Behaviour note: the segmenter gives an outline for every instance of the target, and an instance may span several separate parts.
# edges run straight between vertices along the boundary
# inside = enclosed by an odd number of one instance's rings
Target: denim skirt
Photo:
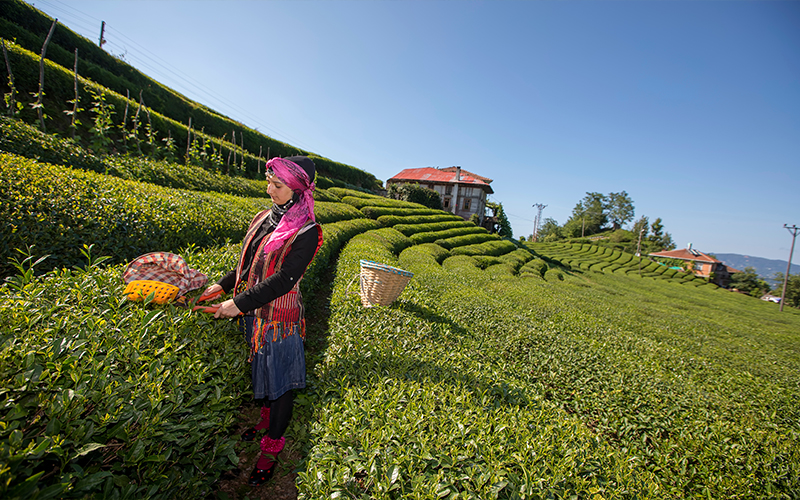
[[[262,399],[275,400],[289,390],[294,389],[300,389],[306,387],[306,372],[303,340],[300,325],[295,325],[277,335],[273,335],[273,328],[267,331],[263,345],[253,354],[251,364],[251,377],[255,399]],[[239,324],[249,348],[252,349],[255,317],[251,316],[244,316],[239,319]]]

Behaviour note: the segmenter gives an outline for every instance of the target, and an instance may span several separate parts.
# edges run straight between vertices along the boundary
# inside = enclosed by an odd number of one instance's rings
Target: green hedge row
[[[351,206],[341,203],[330,201],[315,201],[315,216],[318,223],[323,224],[345,220],[354,219],[365,218],[363,213]]]
[[[344,220],[332,223],[322,224],[323,236],[323,244],[307,270],[303,282],[303,293],[311,297],[320,286],[322,281],[328,279],[326,274],[333,264],[332,260],[349,240],[358,234],[381,227],[377,221],[370,219],[362,218],[360,219]]]
[[[333,187],[328,190],[341,199],[348,196],[361,198],[374,199],[382,199],[384,198],[373,193],[354,189],[339,187]]]
[[[441,213],[443,211],[425,208],[398,208],[374,206],[366,206],[360,210],[370,218],[377,219],[382,216],[392,215],[395,216],[417,216],[436,215]]]
[[[416,203],[412,203],[400,200],[395,200],[390,198],[378,197],[370,197],[366,198],[351,196],[345,196],[341,198],[342,202],[353,206],[358,209],[361,209],[365,207],[379,207],[402,208],[416,209],[425,208],[424,206]]]
[[[513,251],[517,248],[512,242],[505,240],[501,240],[497,241],[489,241],[482,243],[464,246],[461,246],[454,248],[450,251],[451,255],[469,255],[467,256],[479,255],[500,256]]]
[[[478,244],[489,241],[495,241],[500,238],[495,234],[491,234],[484,232],[480,233],[477,233],[438,239],[433,242],[447,249],[451,250],[458,247]]]
[[[535,258],[524,265],[520,268],[520,275],[530,274],[538,276],[543,278],[545,273],[549,269],[547,263],[543,259],[539,258]]]
[[[448,222],[468,223],[462,218],[454,214],[441,211],[437,213],[429,215],[382,215],[376,219],[383,225],[388,227],[403,226],[415,226],[421,224],[429,224]],[[404,234],[409,235],[405,231]]]
[[[450,229],[435,231],[416,233],[410,236],[414,244],[429,243],[436,242],[439,240],[445,240],[456,237],[478,234],[484,235],[488,234],[485,229],[474,225],[475,224],[467,223],[472,225],[471,226],[461,227],[457,227]],[[446,248],[448,246],[440,245]]]
[[[155,160],[145,157],[118,155],[103,157],[96,156],[72,140],[45,133],[30,125],[18,120],[0,116],[0,150],[48,163],[98,172],[125,179],[151,183],[166,187],[203,191],[211,191],[250,197],[266,197],[267,182],[260,179],[256,180],[226,175],[191,165],[182,165],[162,160]],[[337,196],[323,189],[317,189],[314,196],[316,200],[327,201],[340,201]],[[330,180],[318,177],[318,184]]]
[[[482,231],[486,231],[485,229],[475,225],[474,223],[459,218],[459,220],[452,220],[431,222],[411,223],[407,223],[391,225],[390,226],[408,236],[421,233],[442,231],[457,228],[477,228]],[[379,218],[379,222],[383,223],[383,221]],[[383,216],[387,218],[392,216]]]
[[[228,239],[235,241],[240,240],[254,214],[271,204],[269,199],[244,198],[218,193],[209,193],[172,189],[34,161],[14,155],[0,153],[0,197],[6,201],[0,208],[0,233],[5,243],[0,250],[0,268],[5,276],[10,270],[8,260],[14,249],[34,245],[37,255],[50,254],[49,266],[72,266],[82,259],[78,250],[85,244],[94,244],[99,253],[113,257],[113,262],[119,263],[151,251],[171,251],[190,245],[201,247],[216,245]]]
[[[515,273],[519,271],[521,267],[534,258],[534,255],[526,249],[522,248],[519,248],[511,252],[505,254],[500,257],[501,261],[511,265]]]

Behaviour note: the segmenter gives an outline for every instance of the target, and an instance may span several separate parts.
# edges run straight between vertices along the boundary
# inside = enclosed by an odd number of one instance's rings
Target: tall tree
[[[651,245],[649,249],[651,252],[655,252],[667,250],[674,250],[676,246],[672,239],[671,234],[663,231],[664,226],[661,218],[656,218],[651,227],[652,233],[648,238]]]
[[[562,238],[561,229],[556,220],[552,218],[546,218],[542,223],[537,235],[537,242],[548,241],[555,241]]]
[[[502,203],[500,203],[498,209],[497,216],[499,227],[498,233],[500,236],[512,238],[513,236],[513,231],[510,223],[505,213]]]
[[[607,203],[606,196],[596,192],[587,192],[585,197],[574,208],[571,217],[565,225],[565,231],[568,235],[573,237],[590,235],[599,232],[603,226],[607,223],[607,217],[605,212]]]
[[[746,266],[743,272],[735,273],[732,275],[729,287],[731,288],[735,288],[752,296],[759,297],[770,291],[770,285],[765,281],[759,277],[757,272],[754,267]]]
[[[785,304],[794,307],[800,307],[800,274],[789,274],[786,290]],[[783,292],[784,273],[780,272],[776,272],[773,279],[778,283],[777,287],[772,291],[772,294],[780,297]]]
[[[625,190],[619,193],[609,193],[606,198],[607,218],[611,223],[614,230],[618,230],[625,224],[633,219],[635,211],[632,200]]]

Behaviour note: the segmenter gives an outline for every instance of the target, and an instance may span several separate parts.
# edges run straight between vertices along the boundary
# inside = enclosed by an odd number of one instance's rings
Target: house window
[[[694,264],[694,270],[698,271],[702,271],[703,269],[703,264],[700,262],[695,261]]]
[[[451,195],[452,193],[452,186],[448,185],[445,188],[445,194],[447,195]]]
[[[469,198],[465,198],[464,201],[463,206],[463,210],[470,210],[472,200]]]
[[[428,184],[428,189],[433,190],[434,190],[434,185],[432,184]]]
[[[450,202],[451,198],[447,197],[445,197],[443,201],[443,208],[446,209],[450,208]]]

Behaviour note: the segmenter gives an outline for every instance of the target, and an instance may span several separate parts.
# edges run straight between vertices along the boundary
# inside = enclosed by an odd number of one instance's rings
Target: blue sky
[[[691,242],[698,250],[787,260],[792,239],[784,224],[800,224],[800,1],[506,1],[340,0],[261,1],[47,0],[30,2],[88,39],[97,41],[101,19],[106,22],[106,49],[168,86],[261,132],[315,153],[369,171],[384,181],[405,168],[454,165],[494,179],[492,200],[503,203],[516,236],[531,234],[536,202],[547,205],[542,214],[563,224],[586,192],[629,192],[638,216],[660,217],[680,249]]]

